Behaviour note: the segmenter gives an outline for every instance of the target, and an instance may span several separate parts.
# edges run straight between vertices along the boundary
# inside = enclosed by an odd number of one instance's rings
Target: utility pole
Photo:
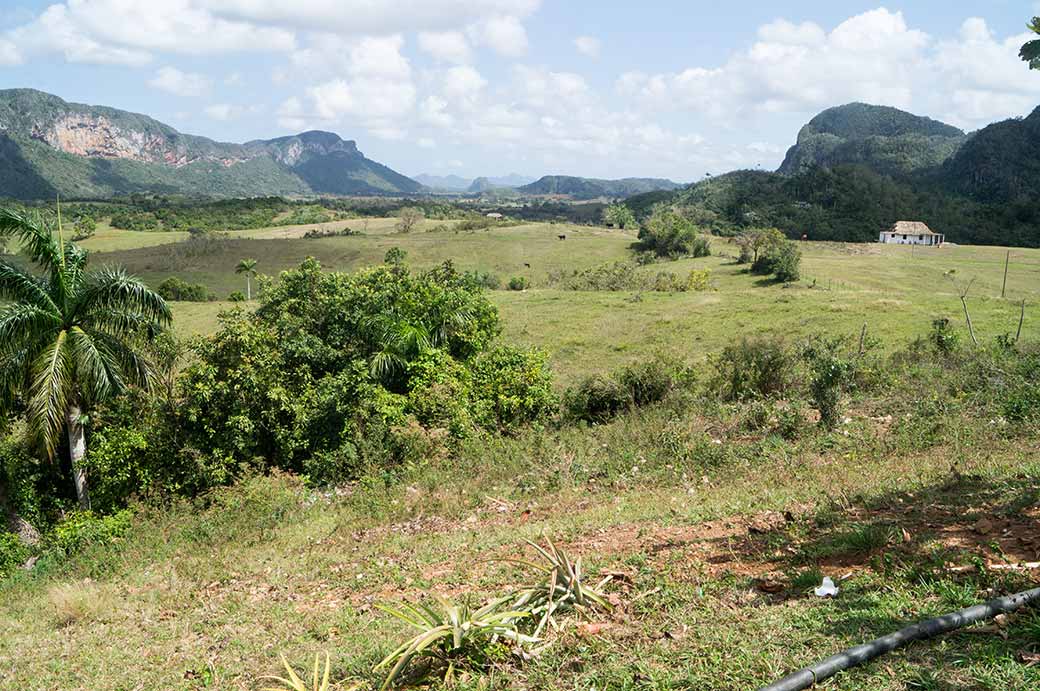
[[[1006,289],[1006,284],[1008,272],[1009,263],[1010,255],[1010,250],[1008,250],[1006,256],[1005,267],[1003,279],[1001,298],[1003,299],[1005,297]]]

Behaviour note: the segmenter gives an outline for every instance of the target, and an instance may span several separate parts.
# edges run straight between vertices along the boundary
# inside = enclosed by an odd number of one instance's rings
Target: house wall
[[[933,235],[927,236],[896,233],[886,232],[880,233],[879,242],[886,244],[917,245],[923,245],[930,246],[942,244],[944,236],[938,235]]]

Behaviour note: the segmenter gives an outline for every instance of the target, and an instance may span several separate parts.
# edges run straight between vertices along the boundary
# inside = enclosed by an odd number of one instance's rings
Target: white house
[[[936,246],[943,245],[946,236],[933,232],[924,222],[914,221],[898,221],[892,227],[880,233],[879,242],[887,244],[902,244]]]

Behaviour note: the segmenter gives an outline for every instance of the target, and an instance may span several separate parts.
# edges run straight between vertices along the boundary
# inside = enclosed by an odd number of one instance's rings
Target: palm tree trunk
[[[71,403],[68,409],[67,417],[69,450],[74,483],[79,504],[81,509],[88,510],[90,506],[87,472],[82,463],[86,450],[85,430],[81,420],[82,412],[77,403]]]
[[[249,274],[247,274],[247,300],[251,302],[251,278]]]

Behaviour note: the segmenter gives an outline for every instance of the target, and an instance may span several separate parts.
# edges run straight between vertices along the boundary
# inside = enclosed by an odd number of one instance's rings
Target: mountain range
[[[804,126],[777,172],[736,171],[705,180],[677,192],[638,195],[625,202],[643,217],[658,203],[682,207],[694,220],[727,235],[751,226],[775,226],[791,236],[825,240],[876,241],[878,232],[899,220],[921,220],[954,242],[1040,247],[1040,129],[1040,107],[1027,117],[995,123],[970,134],[953,126],[888,107],[855,103],[824,110]]]
[[[517,188],[535,181],[535,178],[514,173],[499,177],[490,177],[466,178],[456,175],[441,176],[423,173],[412,178],[435,192],[470,193],[478,193],[489,189],[508,188]]]
[[[532,195],[556,195],[569,197],[573,199],[591,199],[603,197],[622,198],[645,193],[663,190],[667,191],[680,189],[684,185],[666,179],[646,178],[627,178],[616,180],[608,180],[568,176],[548,175],[536,181],[518,188],[521,193]]]
[[[420,194],[423,185],[363,156],[355,143],[328,132],[312,131],[275,139],[250,141],[243,144],[226,143],[184,133],[147,116],[111,108],[66,102],[57,96],[30,89],[0,90],[0,196],[28,199],[51,198],[58,194],[71,198],[99,198],[139,192],[220,196],[307,195],[312,194],[353,195]]]

